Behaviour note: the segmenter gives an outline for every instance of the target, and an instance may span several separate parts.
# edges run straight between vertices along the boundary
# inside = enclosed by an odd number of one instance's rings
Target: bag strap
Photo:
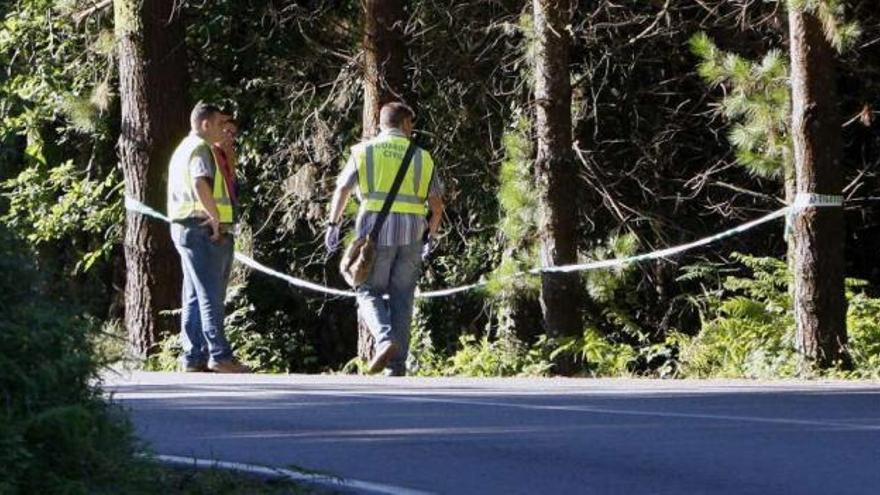
[[[410,140],[397,174],[387,195],[385,201],[381,210],[377,216],[369,236],[372,241],[375,242],[395,200],[405,175],[408,169],[413,156],[417,148],[414,142]]]

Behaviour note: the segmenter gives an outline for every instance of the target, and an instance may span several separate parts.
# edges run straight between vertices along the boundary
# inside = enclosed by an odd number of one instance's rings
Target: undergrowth
[[[783,261],[735,254],[738,275],[722,275],[722,268],[701,266],[686,267],[683,278],[704,280],[704,293],[690,299],[701,315],[701,329],[695,336],[673,331],[661,342],[641,341],[635,344],[613,341],[594,328],[587,328],[581,336],[555,339],[543,335],[532,345],[512,344],[505,340],[468,335],[461,338],[458,347],[448,355],[436,350],[431,343],[430,334],[417,324],[414,332],[410,368],[415,374],[427,376],[546,376],[553,373],[553,363],[560,357],[570,357],[577,365],[576,376],[635,376],[693,378],[817,378],[880,379],[880,298],[870,297],[865,291],[867,283],[857,280],[847,280],[849,350],[854,364],[852,371],[838,368],[817,370],[799,356],[794,346],[794,325],[787,267]]]

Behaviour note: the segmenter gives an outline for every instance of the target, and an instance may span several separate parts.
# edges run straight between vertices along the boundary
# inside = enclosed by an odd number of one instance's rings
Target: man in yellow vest
[[[225,373],[243,373],[251,371],[234,358],[223,329],[225,293],[233,261],[235,209],[227,180],[212,151],[212,144],[224,141],[224,127],[229,117],[216,106],[199,102],[193,109],[190,118],[191,132],[177,147],[170,161],[168,179],[168,215],[172,221],[171,236],[180,255],[183,274],[181,329],[183,352],[181,359],[184,371],[211,371]]]
[[[423,261],[428,257],[441,222],[444,206],[442,197],[443,187],[429,152],[416,148],[387,218],[378,234],[376,258],[367,282],[356,289],[360,316],[370,329],[375,341],[375,356],[368,365],[371,373],[384,370],[387,376],[405,376],[415,289]],[[410,142],[414,112],[404,104],[396,102],[384,105],[380,111],[380,135],[353,147],[346,165],[338,179],[325,238],[326,249],[332,253],[339,245],[340,222],[350,195],[356,188],[361,207],[356,222],[356,232],[360,239],[368,236],[397,175]],[[426,202],[430,207],[430,219],[426,220],[428,209]]]

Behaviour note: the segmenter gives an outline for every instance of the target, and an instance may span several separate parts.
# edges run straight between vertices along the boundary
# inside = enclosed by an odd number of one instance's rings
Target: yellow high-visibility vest
[[[180,143],[173,154],[169,165],[167,207],[168,216],[172,220],[182,220],[190,217],[197,212],[202,212],[207,216],[207,211],[195,192],[192,176],[190,172],[189,164],[195,153],[203,147],[211,154],[214,164],[213,196],[220,216],[219,222],[230,224],[234,221],[232,204],[221,167],[218,166],[209,143],[198,136],[191,134]]]
[[[366,211],[380,212],[402,163],[403,157],[410,142],[406,137],[384,133],[352,148],[352,153],[357,165],[359,187],[363,200],[361,208]],[[409,168],[404,177],[399,190],[391,207],[391,212],[427,215],[426,201],[434,168],[433,160],[427,151],[417,148],[414,153]]]

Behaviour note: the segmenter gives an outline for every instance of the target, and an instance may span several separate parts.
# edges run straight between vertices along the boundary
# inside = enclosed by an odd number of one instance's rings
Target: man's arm
[[[328,226],[325,235],[325,246],[328,253],[332,253],[338,248],[340,229],[339,222],[341,222],[347,203],[357,183],[357,172],[353,154],[351,155],[337,180],[337,184],[331,202]]]
[[[353,188],[344,184],[339,184],[335,190],[333,196],[331,203],[331,208],[330,212],[329,223],[333,224],[337,224],[340,222],[346,207],[348,201],[351,195]]]
[[[443,198],[445,187],[435,167],[429,184],[428,201],[430,212],[427,235],[429,237],[435,237],[439,229],[444,211],[445,205]]]
[[[441,223],[445,205],[442,196],[439,194],[431,194],[428,199],[429,206],[431,214],[430,216],[428,228],[428,235],[434,237],[438,231]]]
[[[354,152],[352,152],[337,180],[335,190],[331,202],[329,221],[330,224],[338,224],[341,220],[345,210],[348,201],[357,183],[357,166]]]

